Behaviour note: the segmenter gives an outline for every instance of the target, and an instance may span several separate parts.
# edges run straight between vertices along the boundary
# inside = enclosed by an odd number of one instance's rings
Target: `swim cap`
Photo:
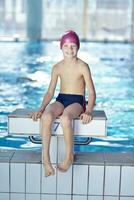
[[[68,31],[66,31],[61,38],[60,42],[60,46],[61,50],[64,44],[65,43],[75,43],[77,46],[79,50],[80,44],[78,35],[73,31],[71,30]]]

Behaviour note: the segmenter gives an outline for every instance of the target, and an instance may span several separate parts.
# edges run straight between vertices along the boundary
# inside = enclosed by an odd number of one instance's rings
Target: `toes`
[[[66,167],[65,166],[60,164],[60,165],[57,166],[57,169],[60,171],[66,171]]]
[[[47,177],[55,174],[55,172],[53,171],[48,171],[50,172],[45,172],[45,177]]]
[[[45,177],[51,176],[50,175],[50,173],[45,173]]]
[[[51,173],[51,175],[55,175],[54,169]]]
[[[47,177],[55,174],[55,172],[52,166],[45,166],[45,177]]]
[[[57,169],[61,172],[65,172],[69,169],[67,168],[68,169],[64,168],[63,168],[60,167]]]
[[[62,164],[57,167],[58,170],[62,172],[66,172],[70,167],[72,163],[71,162],[67,164],[63,164],[62,166]]]

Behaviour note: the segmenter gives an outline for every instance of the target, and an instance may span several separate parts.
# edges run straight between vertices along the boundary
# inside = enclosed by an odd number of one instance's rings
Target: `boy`
[[[63,53],[63,60],[54,65],[52,70],[51,79],[48,90],[44,96],[43,101],[41,107],[38,112],[31,113],[32,120],[36,120],[41,117],[42,126],[41,130],[43,146],[45,175],[46,176],[54,175],[55,172],[50,160],[49,149],[50,145],[51,131],[51,127],[52,123],[56,117],[60,116],[60,123],[63,130],[64,135],[66,155],[62,163],[59,164],[57,168],[63,172],[67,171],[73,161],[73,137],[72,120],[80,116],[82,120],[83,124],[89,123],[92,118],[92,112],[95,102],[96,97],[95,90],[90,71],[88,64],[87,64],[77,57],[77,53],[80,46],[79,38],[77,34],[73,31],[67,31],[62,37],[60,43],[60,47]],[[54,103],[48,105],[53,97],[57,82],[59,76],[60,80],[60,92]],[[89,96],[87,108],[85,110],[85,86],[86,86],[90,94]]]

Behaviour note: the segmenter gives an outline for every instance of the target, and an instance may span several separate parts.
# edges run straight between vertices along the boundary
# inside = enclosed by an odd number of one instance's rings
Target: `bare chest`
[[[61,71],[60,76],[61,81],[78,82],[83,78],[83,77],[81,73],[80,73],[78,69],[67,69],[63,71]]]

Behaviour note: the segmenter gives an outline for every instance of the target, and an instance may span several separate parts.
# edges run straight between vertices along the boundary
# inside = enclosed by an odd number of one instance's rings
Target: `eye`
[[[72,48],[77,48],[77,46],[75,45],[73,45]]]
[[[64,45],[65,48],[67,48],[67,45]]]

